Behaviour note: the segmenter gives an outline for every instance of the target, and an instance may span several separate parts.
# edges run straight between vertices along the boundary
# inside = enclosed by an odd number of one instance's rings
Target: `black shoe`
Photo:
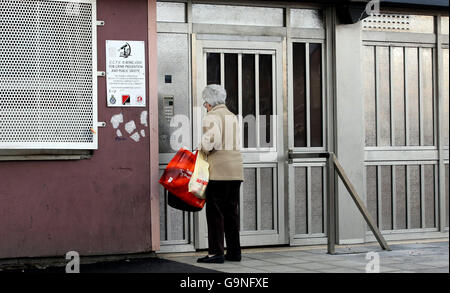
[[[240,253],[239,255],[226,254],[225,256],[225,260],[230,261],[241,261],[241,257]]]
[[[209,257],[208,254],[207,256],[197,259],[197,262],[200,263],[224,263],[224,256],[222,255],[217,255]]]

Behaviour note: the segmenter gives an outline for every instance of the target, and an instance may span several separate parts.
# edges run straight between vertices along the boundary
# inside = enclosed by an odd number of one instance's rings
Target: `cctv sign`
[[[107,91],[107,103],[108,107],[145,107],[146,96],[145,55],[145,45],[144,41],[128,41],[106,40],[106,69]]]

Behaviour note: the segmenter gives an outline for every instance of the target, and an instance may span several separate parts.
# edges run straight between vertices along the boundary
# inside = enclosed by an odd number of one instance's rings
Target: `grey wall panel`
[[[378,146],[391,146],[391,125],[390,102],[390,60],[389,47],[384,47],[380,46],[376,48],[376,55],[377,83],[377,88],[376,86],[378,103],[377,104],[378,135]]]
[[[335,30],[335,58],[336,62],[334,67],[336,88],[334,102],[336,106],[335,121],[336,136],[335,141],[336,155],[357,193],[361,196],[361,200],[366,201],[366,196],[364,182],[364,139],[363,86],[363,78],[361,62],[362,58],[362,45],[361,25],[359,22],[354,24],[336,25]],[[339,225],[338,232],[339,242],[349,241],[362,243],[365,237],[366,225],[364,220],[341,180],[337,185],[337,201],[339,217]]]
[[[392,54],[391,59],[392,69],[392,97],[394,118],[392,122],[393,124],[394,138],[393,145],[398,146],[406,146],[405,135],[405,102],[404,79],[404,56],[402,47],[392,47]]]
[[[407,221],[406,204],[407,200],[406,191],[406,166],[394,166],[395,170],[395,203],[396,207],[395,212],[396,225],[394,228],[395,230],[402,229],[407,229]]]
[[[166,227],[166,200],[165,191],[163,187],[161,185],[159,191],[159,199],[160,219],[160,237],[161,241],[167,240]]]
[[[441,16],[441,33],[447,35],[449,35],[449,17],[447,16]]]
[[[306,9],[291,9],[290,14],[290,22],[292,27],[307,28],[323,28],[323,15],[322,11],[318,10]]]
[[[159,201],[160,213],[160,237],[161,241],[174,240],[185,240],[188,236],[185,230],[185,218],[186,214],[179,210],[174,209],[167,205],[167,193],[164,188],[160,185],[160,197]],[[162,174],[164,170],[160,170],[160,177]]]
[[[157,21],[160,22],[185,22],[186,20],[186,10],[185,3],[181,3],[159,2],[158,0],[157,5]]]
[[[167,209],[168,217],[170,217],[170,226],[168,226],[168,240],[181,240],[185,239],[184,226],[184,213],[181,211],[168,206]]]
[[[261,180],[260,184],[261,194],[261,229],[265,230],[269,230],[274,228],[273,213],[274,206],[273,199],[273,168],[261,168]]]
[[[392,175],[391,166],[381,166],[381,172],[379,180],[381,180],[381,201],[382,217],[381,230],[392,230]]]
[[[383,14],[374,14],[366,18],[362,21],[363,25],[363,30],[374,31],[379,31],[402,32],[415,33],[432,34],[434,31],[434,20],[433,16],[429,15],[419,15],[391,14],[387,14],[383,12]]]
[[[425,213],[424,218],[425,216],[425,228],[432,228],[436,227],[435,218],[435,165],[424,165],[424,188],[425,210],[424,208]]]
[[[170,147],[170,137],[172,133],[177,128],[171,128],[169,122],[170,117],[165,115],[163,100],[164,96],[173,96],[174,114],[186,115],[186,117],[190,117],[189,88],[189,65],[188,36],[185,34],[178,34],[158,33],[158,88],[159,114],[158,118],[159,124],[159,153],[166,153],[177,152]],[[187,147],[191,146],[191,134],[188,130],[186,134]],[[170,75],[172,79],[170,83],[166,83],[165,76]]]
[[[243,210],[242,208],[243,225],[242,230],[247,231],[252,231],[257,229],[256,216],[256,172],[256,168],[244,168],[243,196]]]
[[[277,8],[256,7],[244,6],[220,5],[204,4],[192,4],[192,18],[195,23],[216,24],[243,25],[272,26],[282,27],[284,23],[283,15],[284,17],[283,8]]]
[[[323,184],[322,167],[311,167],[311,214],[312,212],[311,219],[311,229],[310,233],[323,233]]]
[[[445,195],[446,201],[445,199],[446,211],[446,226],[449,227],[449,164],[446,164],[445,167]]]
[[[363,81],[364,95],[364,107],[365,111],[364,115],[365,121],[365,146],[376,146],[376,118],[375,79],[375,63],[374,46],[363,46],[363,69],[364,77]]]
[[[443,110],[442,108],[443,113],[443,143],[445,146],[449,146],[449,106],[450,108],[449,101],[449,49],[443,49],[443,64],[442,68],[443,72],[443,82],[442,87],[443,91],[441,93]]]
[[[405,55],[406,77],[405,79],[406,85],[405,84],[407,100],[407,106],[406,104],[408,115],[407,113],[408,131],[409,133],[407,139],[409,140],[408,145],[413,146],[417,146],[420,144],[419,121],[419,95],[418,88],[419,84],[418,73],[418,52],[417,48],[405,48]]]
[[[374,220],[378,223],[378,219],[377,198],[377,166],[367,166],[366,170],[366,174],[367,196],[367,207],[369,212]]]
[[[305,234],[308,232],[307,229],[307,186],[306,167],[296,167],[295,170],[295,234]]]
[[[410,201],[409,207],[409,211],[411,222],[409,229],[421,228],[421,193],[420,166],[415,165],[411,165],[407,167],[409,170],[409,195],[408,197]]]
[[[429,146],[434,145],[434,134],[433,101],[433,62],[432,57],[433,57],[431,48],[421,48],[420,51],[421,56],[421,60],[420,85],[420,93],[422,98],[423,116],[423,140],[422,145]]]

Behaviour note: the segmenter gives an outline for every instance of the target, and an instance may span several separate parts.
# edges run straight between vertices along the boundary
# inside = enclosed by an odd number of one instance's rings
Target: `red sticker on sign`
[[[130,95],[122,95],[122,103],[123,105],[128,104],[130,104]]]

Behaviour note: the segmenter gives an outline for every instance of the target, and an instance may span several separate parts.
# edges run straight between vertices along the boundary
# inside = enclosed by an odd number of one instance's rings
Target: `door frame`
[[[206,83],[206,64],[204,56],[204,49],[266,50],[275,50],[275,63],[276,95],[275,100],[276,112],[276,152],[243,152],[244,167],[265,167],[269,165],[276,166],[276,175],[277,179],[274,188],[276,194],[274,202],[277,219],[274,218],[274,223],[278,225],[272,233],[259,233],[255,231],[241,231],[241,246],[247,246],[287,244],[289,240],[287,228],[287,198],[284,181],[286,158],[285,160],[284,124],[285,118],[284,71],[285,37],[249,37],[230,35],[204,35],[192,34],[192,86],[193,92],[192,103],[193,139],[194,145],[199,141],[200,135],[202,118],[205,111],[202,106],[201,93]],[[195,248],[208,248],[205,210],[194,215],[194,230]],[[263,160],[267,161],[261,164]],[[241,196],[243,191],[241,187]]]
[[[289,243],[291,246],[302,245],[310,245],[327,244],[328,222],[327,213],[327,193],[334,191],[334,176],[330,172],[328,167],[326,158],[317,158],[317,153],[324,153],[330,151],[333,141],[330,135],[333,118],[332,102],[330,100],[328,66],[329,62],[328,41],[324,38],[312,38],[290,37],[288,43],[287,51],[288,61],[288,112],[288,150],[293,153],[305,154],[305,158],[299,159],[288,159],[288,165],[289,223]],[[322,94],[322,123],[323,131],[322,135],[323,147],[294,147],[294,104],[293,81],[293,43],[305,43],[305,56],[309,55],[309,49],[306,45],[310,43],[317,43],[321,44],[321,74],[322,82],[321,86]],[[311,204],[307,205],[306,215],[308,220],[308,234],[296,234],[295,183],[296,185],[295,170],[298,166],[306,168],[307,184],[306,199],[309,203],[311,200],[311,194],[309,186],[311,185],[311,167],[322,167],[322,193],[323,203],[322,207],[323,217],[323,233],[309,233],[311,226],[310,222],[312,217],[311,212]],[[309,143],[309,119],[310,115],[309,104],[309,58],[305,58],[306,90],[306,119],[308,127],[307,134],[307,143]],[[310,158],[307,154],[311,154]]]

